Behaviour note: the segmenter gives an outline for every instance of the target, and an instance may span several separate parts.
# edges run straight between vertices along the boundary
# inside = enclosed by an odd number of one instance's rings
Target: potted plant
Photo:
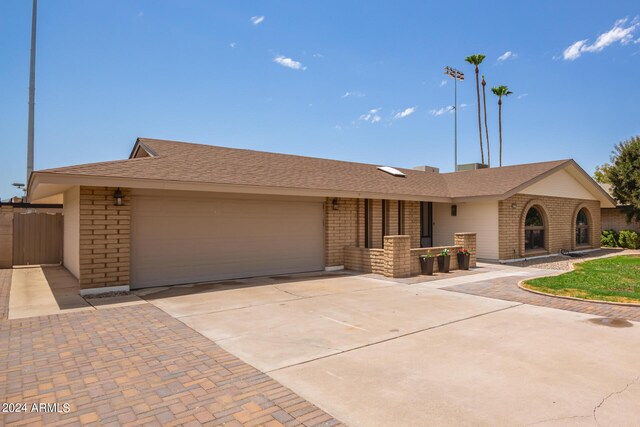
[[[419,259],[421,268],[421,273],[425,275],[433,275],[434,265],[434,258],[432,254],[428,253],[424,255],[420,255]]]
[[[450,268],[450,256],[449,249],[446,248],[441,251],[437,258],[438,262],[438,270],[439,272],[448,273]]]
[[[458,265],[459,269],[464,270],[469,270],[470,252],[465,248],[460,248],[457,253],[457,257]]]

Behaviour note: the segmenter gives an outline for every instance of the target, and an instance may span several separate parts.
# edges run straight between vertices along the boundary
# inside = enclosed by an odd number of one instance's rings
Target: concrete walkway
[[[9,291],[8,318],[15,319],[89,311],[96,309],[111,308],[141,304],[145,302],[134,295],[124,295],[120,296],[85,299],[79,295],[79,287],[77,279],[61,266],[45,267],[33,266],[29,267],[6,270],[12,274],[12,284]]]
[[[91,310],[92,308],[79,294],[79,288],[77,280],[63,267],[44,267],[36,266],[32,267],[18,268],[12,270],[13,275],[9,298],[9,319],[14,319]]]

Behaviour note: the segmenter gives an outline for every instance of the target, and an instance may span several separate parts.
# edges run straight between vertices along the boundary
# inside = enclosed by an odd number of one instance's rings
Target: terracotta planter
[[[450,269],[450,255],[438,255],[437,259],[438,261],[438,271],[444,273],[448,273]]]
[[[423,256],[419,257],[420,262],[421,272],[424,275],[433,275],[434,267],[434,257],[421,257]]]
[[[467,270],[469,269],[470,255],[467,255],[463,253],[459,253],[457,254],[458,268],[462,270]]]

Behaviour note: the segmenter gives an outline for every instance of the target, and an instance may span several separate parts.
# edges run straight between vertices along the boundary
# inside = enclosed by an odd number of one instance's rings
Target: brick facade
[[[366,273],[384,274],[385,258],[383,249],[368,249],[360,247],[346,247],[344,250],[344,266],[347,270],[351,270]]]
[[[615,208],[601,208],[601,221],[603,230],[616,230],[614,231],[631,230],[636,232],[640,232],[640,222],[633,220],[627,223],[627,217],[625,207],[619,207]]]
[[[450,264],[450,270],[458,270],[457,255],[458,249],[465,247],[474,255],[476,251],[475,243],[476,239],[475,233],[456,233],[455,238],[456,242],[463,242],[464,246],[460,245],[426,248],[410,248],[411,236],[403,235],[389,235],[384,238],[384,249],[375,248],[371,249],[356,247],[348,247],[344,249],[345,257],[345,267],[349,270],[379,274],[389,277],[402,278],[420,274],[419,256],[427,254],[439,255],[444,248],[449,249],[451,255]],[[473,255],[469,267],[476,267],[476,259]],[[433,271],[438,272],[436,264]]]
[[[336,198],[337,209],[333,208],[333,198],[327,198],[325,202],[325,263],[327,267],[340,266],[345,265],[344,247],[365,247],[365,200],[361,199]],[[404,215],[399,219],[398,208],[398,201],[386,201],[385,217],[388,233],[396,236],[400,230],[401,234],[410,236],[410,244],[412,248],[420,247],[420,203],[413,201],[403,201]],[[382,225],[382,200],[376,199],[371,199],[372,218],[371,229],[371,248],[383,249]],[[357,253],[350,253],[352,265],[358,257]],[[403,221],[403,229],[399,230],[398,225],[398,220]]]
[[[470,253],[470,258],[469,262],[470,266],[476,266],[477,262],[477,240],[476,233],[464,232],[459,233],[455,233],[454,238],[454,244],[463,248],[467,249]]]
[[[384,237],[384,272],[384,276],[389,277],[400,278],[409,277],[411,273],[410,246],[410,236],[406,235],[390,235]]]
[[[499,258],[503,260],[539,255],[547,253],[558,253],[562,249],[571,250],[600,247],[601,218],[599,202],[594,200],[586,200],[521,194],[517,194],[499,202]],[[537,251],[525,251],[524,232],[524,224],[527,211],[534,206],[538,207],[544,217],[545,229],[545,249]],[[590,244],[578,247],[575,241],[575,222],[578,211],[584,207],[588,213],[590,230],[589,237]]]
[[[358,199],[351,199],[339,198],[335,199],[337,204],[337,209],[334,209],[333,198],[327,198],[325,204],[324,232],[325,234],[325,266],[340,266],[344,265],[344,248],[348,246],[356,246],[358,239],[358,213],[359,203]]]
[[[80,187],[80,235],[79,253],[80,272],[79,283],[81,289],[129,285],[130,257],[130,206],[131,198],[129,189],[121,188],[124,198],[124,206],[114,206],[113,194],[117,188],[105,187]]]

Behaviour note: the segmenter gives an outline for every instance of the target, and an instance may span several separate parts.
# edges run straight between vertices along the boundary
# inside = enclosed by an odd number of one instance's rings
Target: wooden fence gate
[[[61,213],[15,213],[13,220],[13,265],[59,264],[62,263],[63,250],[63,217]]]

